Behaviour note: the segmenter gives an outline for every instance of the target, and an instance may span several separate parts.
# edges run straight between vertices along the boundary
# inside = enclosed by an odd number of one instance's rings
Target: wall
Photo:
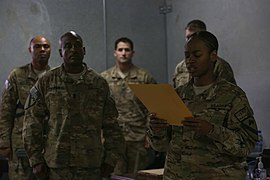
[[[43,35],[50,39],[52,47],[50,62],[51,67],[61,64],[63,62],[58,53],[58,38],[64,33],[70,30],[75,30],[83,37],[86,48],[86,54],[85,61],[90,65],[96,65],[95,68],[100,68],[103,66],[99,64],[100,59],[105,61],[103,53],[105,49],[104,44],[102,40],[103,36],[103,24],[102,1],[89,1],[85,0],[75,1],[70,0],[60,1],[48,0],[44,1],[40,0],[27,0],[23,1],[15,0],[1,0],[0,5],[0,27],[2,28],[0,32],[0,43],[1,47],[0,52],[1,58],[0,85],[2,86],[4,81],[11,70],[15,67],[31,62],[31,58],[27,48],[32,37],[38,35]],[[87,14],[88,18],[85,17]]]
[[[106,12],[107,28],[106,26],[107,34],[108,61],[105,67],[109,67],[115,64],[115,61],[113,56],[114,44],[116,39],[122,36],[126,36],[131,38],[134,42],[135,53],[134,55],[133,62],[138,65],[146,69],[156,78],[159,83],[163,83],[167,82],[167,68],[166,49],[165,16],[159,13],[159,6],[163,4],[161,0],[153,0],[149,1],[141,0],[117,0],[113,1],[111,0],[107,0],[106,8]]]
[[[0,87],[3,87],[6,79],[9,73],[13,68],[31,62],[30,55],[27,48],[32,37],[38,35],[43,35],[51,40],[52,48],[50,63],[51,66],[56,66],[61,64],[63,60],[59,57],[58,50],[59,46],[58,41],[59,37],[64,33],[70,30],[74,30],[82,36],[86,47],[86,51],[85,62],[99,73],[114,64],[113,53],[113,44],[118,37],[127,36],[134,40],[135,50],[134,64],[145,67],[159,82],[167,82],[167,76],[166,60],[165,49],[165,39],[166,37],[164,21],[166,16],[159,14],[159,5],[164,2],[161,0],[150,0],[146,1],[142,0],[108,0],[30,0],[21,1],[17,0],[0,0],[0,25],[1,29],[0,34]]]
[[[218,38],[220,45],[219,55],[228,61],[231,65],[234,71],[236,80],[238,84],[246,93],[254,112],[258,127],[262,130],[266,146],[270,147],[270,113],[268,104],[270,101],[269,91],[270,85],[269,77],[270,73],[269,49],[270,35],[270,23],[269,25],[270,12],[268,8],[270,7],[270,1],[266,0],[220,0],[216,1],[210,0],[167,0],[167,4],[171,4],[173,9],[172,13],[167,14],[168,48],[168,77],[172,76],[175,66],[184,56],[183,50],[185,41],[184,32],[184,28],[189,21],[193,19],[200,19],[206,22],[209,31],[213,32]],[[171,77],[167,80],[171,83]]]
[[[49,38],[52,43],[52,51],[50,63],[53,67],[62,63],[58,53],[58,38],[65,32],[69,30],[75,30],[83,37],[86,48],[85,61],[93,68],[100,72],[113,65],[114,61],[112,54],[114,40],[121,36],[128,36],[135,42],[135,51],[134,63],[148,69],[160,83],[170,83],[175,66],[179,60],[183,58],[184,34],[184,28],[187,22],[196,18],[204,20],[208,26],[208,30],[217,35],[220,43],[219,55],[227,60],[233,68],[237,82],[247,94],[254,112],[259,127],[263,132],[267,145],[270,146],[270,113],[268,106],[270,99],[268,92],[270,85],[268,78],[270,66],[269,56],[270,26],[269,22],[270,13],[268,9],[270,5],[270,0],[166,0],[167,3],[172,5],[172,12],[165,15],[159,13],[159,8],[165,0],[65,0],[0,0],[0,7],[0,87],[4,87],[4,82],[11,70],[15,67],[30,62],[30,56],[27,49],[30,40],[33,36],[41,34]]]

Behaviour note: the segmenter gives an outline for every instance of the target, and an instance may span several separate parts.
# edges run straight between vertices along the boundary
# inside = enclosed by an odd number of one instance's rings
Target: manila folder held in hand
[[[193,117],[192,114],[183,102],[174,89],[170,84],[129,84],[130,88],[133,92],[140,100],[146,107],[150,113],[156,113],[157,117],[161,119],[167,120],[168,123],[172,125],[180,126],[182,125],[182,121],[186,117]]]

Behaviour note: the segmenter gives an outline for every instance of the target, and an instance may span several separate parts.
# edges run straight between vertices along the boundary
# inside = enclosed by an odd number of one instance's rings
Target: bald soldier
[[[123,153],[124,139],[117,121],[118,112],[115,106],[114,100],[111,96],[108,84],[105,79],[98,74],[84,63],[85,49],[81,36],[73,31],[69,31],[61,36],[59,54],[63,60],[63,64],[49,71],[41,78],[38,81],[31,90],[25,106],[25,115],[23,133],[24,144],[34,173],[39,179],[43,179],[47,177],[51,179],[81,179],[98,180],[102,177],[109,177],[114,168],[117,160]],[[101,141],[101,130],[105,139],[104,145]],[[46,140],[42,134],[46,135]]]
[[[32,58],[32,62],[23,66],[13,69],[7,79],[5,83],[5,88],[2,95],[2,98],[0,114],[0,155],[6,157],[9,161],[9,179],[28,179],[32,172],[28,162],[28,159],[25,152],[23,147],[22,136],[22,132],[24,112],[24,107],[25,103],[28,93],[31,88],[36,82],[49,68],[48,63],[50,55],[51,49],[50,43],[48,39],[42,36],[37,36],[31,39],[28,50]]]

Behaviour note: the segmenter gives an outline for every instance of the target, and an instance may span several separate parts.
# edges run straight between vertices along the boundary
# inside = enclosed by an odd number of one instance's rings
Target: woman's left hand
[[[204,120],[198,117],[188,117],[190,118],[185,118],[184,122],[183,120],[182,122],[184,127],[187,127],[194,131],[199,135],[206,135],[213,129],[213,125],[207,121]]]

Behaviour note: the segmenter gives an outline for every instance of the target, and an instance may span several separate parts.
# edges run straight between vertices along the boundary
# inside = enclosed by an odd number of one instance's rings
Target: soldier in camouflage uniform
[[[193,79],[186,84],[177,88],[176,91],[185,103],[192,113],[194,117],[187,117],[183,122],[183,126],[170,126],[163,120],[159,119],[153,114],[150,121],[150,128],[148,132],[153,147],[158,150],[167,152],[164,174],[164,180],[171,180],[241,180],[245,180],[245,168],[246,158],[253,148],[257,139],[257,128],[250,105],[244,91],[239,87],[221,78],[217,78],[214,73],[214,66],[216,59],[218,47],[218,42],[215,36],[209,32],[205,31],[201,31],[193,34],[186,44],[185,48],[185,52],[187,68]]]
[[[29,157],[30,163],[33,168],[34,172],[39,179],[43,179],[49,176],[49,179],[85,179],[97,180],[104,176],[108,177],[113,170],[117,159],[121,156],[124,143],[124,139],[117,121],[118,113],[114,101],[111,97],[109,87],[105,79],[89,68],[83,61],[85,53],[82,38],[72,30],[61,36],[59,53],[64,62],[61,66],[55,68],[47,72],[35,85],[30,91],[30,94],[25,105],[25,118],[23,131],[23,135],[25,148]],[[104,147],[104,154],[103,156],[101,137],[101,129],[105,138]]]
[[[215,65],[214,71],[216,75],[217,76],[226,80],[234,84],[236,84],[233,71],[229,63],[223,59],[217,56],[217,59]],[[176,88],[187,83],[191,78],[191,77],[186,67],[185,59],[178,63],[175,69],[173,81],[175,89]],[[206,26],[205,23],[200,20],[193,20],[188,23],[186,29],[185,27],[185,32],[186,40],[188,40],[192,33],[199,31],[204,31],[206,30]]]
[[[24,111],[24,105],[28,95],[29,91],[38,79],[41,76],[49,69],[48,62],[50,55],[50,44],[49,40],[42,36],[35,36],[30,42],[29,47],[29,51],[32,58],[32,62],[28,64],[21,67],[15,68],[10,74],[5,84],[6,86],[2,95],[2,99],[0,115],[0,154],[8,158],[9,160],[9,179],[28,179],[31,173],[31,169],[29,165],[28,159],[24,150],[22,139],[22,134]]]
[[[156,82],[152,76],[148,72],[143,69],[136,66],[132,63],[132,58],[134,53],[133,42],[129,38],[123,37],[116,40],[115,45],[115,49],[114,54],[116,61],[116,66],[113,67],[101,73],[101,74],[108,82],[116,103],[117,108],[119,113],[118,122],[122,129],[125,139],[126,143],[125,154],[126,158],[119,161],[115,170],[115,174],[121,175],[126,173],[131,174],[136,173],[137,170],[144,169],[149,165],[151,157],[152,149],[149,149],[149,145],[145,139],[146,135],[147,128],[148,122],[148,112],[144,106],[140,102],[132,92],[128,85],[129,84],[156,84]]]

